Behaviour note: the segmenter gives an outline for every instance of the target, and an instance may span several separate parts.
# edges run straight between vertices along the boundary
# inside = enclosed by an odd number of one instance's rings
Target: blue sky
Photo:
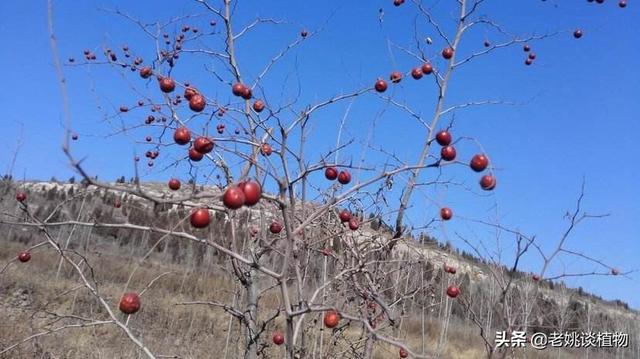
[[[583,177],[587,181],[584,208],[593,213],[610,213],[609,217],[584,223],[569,241],[569,246],[627,271],[636,269],[640,234],[640,171],[635,164],[640,154],[635,143],[640,130],[636,116],[640,111],[637,95],[640,85],[637,17],[640,13],[634,3],[620,10],[612,0],[602,5],[580,1],[526,1],[510,2],[488,1],[481,11],[513,33],[525,35],[560,32],[556,37],[530,43],[537,56],[534,66],[524,66],[525,54],[520,46],[498,51],[456,71],[450,87],[448,105],[478,100],[504,100],[518,105],[489,106],[457,111],[453,135],[473,137],[481,142],[495,166],[499,184],[494,194],[480,196],[454,187],[430,189],[417,193],[410,220],[416,225],[432,217],[442,203],[452,207],[458,221],[436,226],[431,234],[465,249],[454,233],[491,239],[491,231],[474,225],[463,218],[486,219],[495,215],[494,204],[498,203],[500,223],[537,235],[543,245],[551,248],[564,229],[563,214],[574,206]],[[284,103],[300,90],[299,107],[371,84],[378,76],[387,77],[392,70],[408,71],[417,63],[390,43],[412,48],[415,9],[409,2],[397,9],[388,0],[315,2],[279,1],[269,6],[241,3],[238,9],[239,27],[258,15],[288,20],[283,26],[263,26],[237,43],[243,74],[252,80],[272,56],[297,37],[300,29],[322,30],[293,51],[263,81],[269,102]],[[0,34],[5,46],[0,60],[6,92],[0,99],[1,118],[0,164],[5,172],[20,137],[23,142],[13,174],[30,179],[67,178],[73,174],[60,148],[63,135],[61,99],[48,47],[46,1],[0,1]],[[106,66],[64,68],[69,85],[73,127],[81,136],[72,146],[78,157],[86,157],[86,167],[103,179],[132,176],[131,156],[149,149],[140,141],[154,130],[129,131],[125,136],[109,136],[115,129],[104,122],[122,104],[133,106],[137,100],[131,87],[157,97],[156,86],[147,86],[136,75]],[[166,3],[92,0],[56,3],[55,18],[61,56],[81,59],[83,49],[90,48],[100,56],[102,45],[117,49],[124,43],[146,58],[152,57],[152,44],[133,24],[101,9],[121,9],[148,22],[168,19],[175,15],[200,14],[188,22],[206,30],[211,17],[192,1]],[[410,161],[416,158],[424,131],[412,119],[368,94],[353,102],[346,125],[344,139],[354,138],[355,144],[341,153],[341,160],[356,163],[362,158],[362,144],[368,140]],[[619,298],[640,309],[638,275],[573,279],[570,283],[608,298]],[[201,57],[184,55],[173,75],[218,98],[230,98],[228,88],[222,87],[204,68],[220,68],[220,63]],[[334,146],[337,126],[349,103],[345,102],[314,116],[308,150],[311,161]],[[406,79],[386,93],[413,106],[427,117],[431,116],[435,92],[434,82]],[[185,178],[186,163],[161,170],[183,154],[168,147],[152,170],[143,167],[143,178],[163,180],[175,176]],[[484,40],[496,41],[496,33],[480,28],[464,38],[458,54],[480,49]],[[444,62],[437,56],[443,45],[433,30],[419,21],[421,33],[435,41],[427,50],[437,68]],[[477,176],[461,166],[445,171],[448,178],[476,187]],[[591,271],[594,266],[566,258],[554,265],[552,275],[562,271]],[[453,31],[452,11],[444,0],[434,10],[445,31]],[[457,146],[460,157],[466,159],[478,150],[467,141]],[[526,258],[522,269],[538,271],[541,261],[533,255]],[[132,110],[124,121],[142,121],[148,112]],[[385,156],[366,150],[366,163],[381,163]],[[578,41],[570,35],[576,27],[586,34]],[[378,8],[386,11],[382,25],[378,22]],[[502,238],[508,251],[509,236]]]

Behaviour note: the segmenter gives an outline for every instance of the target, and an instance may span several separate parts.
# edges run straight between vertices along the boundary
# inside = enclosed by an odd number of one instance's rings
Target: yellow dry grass
[[[241,334],[237,321],[231,321],[223,309],[206,306],[182,306],[175,303],[196,300],[214,300],[230,303],[234,289],[232,281],[219,273],[210,274],[194,269],[187,269],[168,263],[146,260],[135,274],[128,289],[140,291],[140,287],[163,273],[172,272],[156,282],[143,296],[143,310],[129,318],[128,326],[154,353],[173,358],[241,358]],[[80,283],[70,266],[64,266],[58,277],[57,272],[59,257],[50,250],[35,251],[29,263],[13,262],[0,278],[0,351],[32,335],[81,321],[77,318],[109,319],[104,310],[84,288],[77,289]],[[67,329],[41,336],[20,345],[5,354],[0,354],[0,359],[43,358],[141,358],[141,352],[128,340],[123,332],[112,324],[92,327]],[[94,268],[100,293],[115,309],[137,259],[121,253],[121,249],[113,248],[113,253],[95,253],[87,257]],[[476,328],[463,326],[453,320],[449,328],[448,341],[441,354],[442,358],[476,359],[484,357],[482,342],[478,336]],[[417,316],[406,316],[402,328],[408,344],[415,349],[421,349],[421,323]],[[508,357],[527,358],[581,358],[568,353],[523,351]],[[436,348],[442,323],[430,319],[427,323],[428,332],[426,348]],[[0,263],[6,263],[22,248],[16,243],[4,241],[0,249]],[[373,356],[377,359],[398,358],[398,349],[389,346],[378,345]],[[284,348],[271,345],[263,351],[262,358],[283,358]],[[261,300],[261,305],[267,308],[265,315],[271,314],[278,305],[278,297],[270,296]],[[356,340],[358,331],[355,327],[347,330],[346,337]],[[340,353],[349,346],[342,340],[332,352]],[[276,321],[275,326],[282,328],[282,321]],[[269,328],[266,334],[269,338],[273,328]],[[118,317],[125,319],[124,315],[116,311]],[[329,338],[330,332],[324,331],[325,338]]]

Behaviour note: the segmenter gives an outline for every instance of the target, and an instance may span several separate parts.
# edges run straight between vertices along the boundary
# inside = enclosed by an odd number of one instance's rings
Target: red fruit
[[[446,130],[442,130],[436,134],[436,140],[438,144],[442,146],[446,146],[450,145],[452,141],[452,137],[450,133]]]
[[[121,208],[122,204],[120,200],[115,200],[114,205],[115,208]]]
[[[245,195],[242,189],[237,186],[229,186],[225,191],[223,197],[223,203],[227,208],[235,210],[243,206],[245,202]]]
[[[535,274],[532,276],[532,280],[536,282],[537,282],[541,279],[539,275]]]
[[[525,61],[525,65],[529,66],[530,65],[533,63],[533,60],[529,58],[528,57]]]
[[[332,251],[331,248],[323,248],[321,251],[321,252],[323,255],[324,256],[330,256]]]
[[[162,92],[167,93],[174,91],[175,87],[175,83],[173,79],[166,77],[164,77],[159,80],[159,85]]]
[[[245,90],[246,86],[240,83],[235,83],[232,87],[232,93],[236,96],[242,96]]]
[[[529,52],[528,58],[532,60],[535,60],[536,56],[537,55],[533,52],[531,52],[530,54]]]
[[[349,172],[347,171],[340,171],[338,175],[338,182],[344,185],[348,184],[351,180],[351,176]]]
[[[383,79],[379,79],[375,82],[375,86],[374,86],[376,91],[381,93],[386,91],[388,87],[387,83]]]
[[[433,71],[433,66],[429,63],[425,63],[421,66],[421,70],[424,75],[428,75],[432,73]]]
[[[120,301],[119,306],[120,311],[128,315],[136,313],[140,309],[141,305],[140,298],[138,294],[133,292],[128,292],[130,293],[125,293],[122,297]]]
[[[146,79],[152,76],[152,69],[149,67],[144,67],[140,69],[139,74],[142,78]]]
[[[198,228],[204,228],[208,226],[210,222],[210,217],[209,210],[205,208],[197,208],[191,213],[190,218],[190,222],[193,227]]]
[[[403,4],[404,2],[404,0],[394,0],[393,3],[395,6],[399,6]]]
[[[76,134],[72,134],[72,137],[71,135],[72,140],[78,140],[79,136]]]
[[[187,100],[191,100],[191,99],[194,95],[198,94],[198,92],[195,88],[191,87],[187,87],[184,92],[184,98]]]
[[[454,51],[452,48],[448,47],[442,50],[442,54],[443,58],[447,59],[451,59],[453,56]]]
[[[452,211],[451,209],[447,207],[443,207],[442,209],[441,207],[440,214],[441,218],[446,221],[451,219],[453,215]]]
[[[620,0],[618,4],[619,7],[621,8],[625,8],[627,5],[627,1],[625,0]]]
[[[181,186],[181,182],[177,179],[173,178],[169,180],[168,185],[170,189],[175,191],[179,190]]]
[[[398,83],[401,81],[402,77],[402,73],[401,73],[398,71],[393,71],[390,75],[390,79],[393,84]]]
[[[324,318],[324,325],[328,328],[332,328],[336,327],[339,323],[340,319],[340,315],[337,312],[333,311],[329,311],[325,313]]]
[[[152,141],[152,137],[150,136],[146,136],[145,139],[146,142],[150,142]]]
[[[477,172],[481,172],[485,170],[488,166],[489,162],[487,157],[483,154],[477,154],[472,157],[472,158],[470,162],[470,166],[473,171]]]
[[[583,35],[583,34],[582,30],[578,29],[576,30],[575,30],[573,34],[574,38],[578,39],[582,37]]]
[[[245,205],[250,206],[257,204],[260,199],[262,194],[262,190],[260,184],[252,181],[248,181],[243,183],[242,190],[244,192],[245,200]]]
[[[350,221],[351,217],[352,217],[350,212],[347,210],[341,210],[343,211],[339,212],[339,217],[342,223]]]
[[[192,161],[197,162],[202,160],[204,156],[204,154],[196,150],[192,147],[191,147],[188,152],[189,159]]]
[[[252,90],[248,87],[245,86],[241,95],[242,98],[246,100],[250,100],[252,97]]]
[[[302,38],[306,38],[308,36],[308,32],[306,30],[302,30],[300,34]]]
[[[18,257],[17,257],[19,261],[24,263],[29,261],[31,259],[31,255],[29,251],[24,250],[20,252],[19,251]]]
[[[459,288],[453,285],[450,285],[447,289],[447,295],[452,298],[456,298],[460,293],[460,292]]]
[[[285,340],[284,335],[281,333],[277,332],[273,334],[272,340],[274,344],[278,345],[278,346],[283,344]]]
[[[283,229],[281,224],[277,222],[273,221],[275,222],[272,222],[269,228],[270,232],[274,234],[277,234],[281,232],[282,230]]]
[[[27,198],[27,197],[26,193],[22,192],[18,192],[16,195],[16,200],[19,202],[24,202]]]
[[[399,351],[399,357],[402,358],[407,358],[408,356],[408,352],[403,348],[402,347]]]
[[[484,44],[485,47],[490,47],[491,45],[492,44],[488,41],[485,41]]]
[[[119,111],[122,112],[128,112],[129,108],[128,110],[128,107],[124,106],[120,106]]]
[[[530,50],[530,46],[526,44],[523,46],[523,49],[525,52],[529,52]]]
[[[489,191],[494,189],[496,185],[496,180],[494,176],[490,175],[484,175],[480,180],[480,185],[483,190]]]
[[[355,218],[351,218],[348,223],[349,229],[353,231],[357,230],[359,227],[359,223],[357,219]]]
[[[413,69],[411,73],[412,77],[417,80],[422,78],[423,77],[423,73],[421,69],[422,68],[417,67]]]
[[[441,149],[441,158],[446,161],[452,161],[455,159],[456,155],[456,151],[454,147],[452,146],[446,146]]]
[[[218,133],[218,134],[222,134],[224,133],[225,125],[223,124],[218,124],[216,127],[216,129]]]
[[[212,151],[214,147],[214,143],[210,138],[201,136],[195,139],[194,143],[193,148],[197,151],[203,154],[206,154]]]
[[[451,274],[456,274],[456,272],[457,272],[455,267],[450,266],[446,265],[445,267],[445,271]]]
[[[259,113],[263,111],[265,107],[265,105],[263,101],[261,100],[257,100],[253,103],[253,107],[254,111]]]
[[[335,180],[338,176],[338,172],[336,168],[337,167],[327,167],[325,170],[325,178],[329,180]]]
[[[192,95],[191,99],[189,101],[189,107],[192,111],[197,112],[202,112],[204,109],[206,105],[206,101],[204,97],[203,96],[199,94],[194,94],[196,95]]]
[[[266,143],[263,143],[261,146],[261,153],[266,156],[270,156],[272,153],[272,149],[270,145]]]
[[[620,273],[620,271],[616,268],[612,268],[611,270],[611,274],[615,276],[619,275]]]

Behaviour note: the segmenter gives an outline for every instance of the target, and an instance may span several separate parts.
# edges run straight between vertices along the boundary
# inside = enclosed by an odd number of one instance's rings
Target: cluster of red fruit
[[[188,155],[190,160],[196,162],[202,160],[205,154],[209,153],[213,150],[214,146],[213,140],[204,136],[200,136],[193,142],[193,146],[189,148]],[[191,142],[191,133],[189,129],[185,127],[180,127],[175,130],[173,138],[176,144],[181,145],[185,145]]]
[[[222,199],[224,206],[233,210],[241,208],[243,205],[252,206],[258,203],[262,195],[262,189],[259,183],[249,180],[241,182],[236,185],[232,185],[227,188],[224,193]],[[208,208],[197,208],[192,211],[190,218],[191,225],[196,228],[206,228],[210,223],[210,214]]]
[[[444,265],[444,270],[446,273],[455,274],[456,274],[457,271],[455,267],[447,265]]]
[[[456,156],[456,149],[451,145],[452,141],[452,136],[448,131],[442,130],[436,134],[435,138],[438,144],[442,146],[441,151],[441,159],[447,161],[453,161]],[[472,157],[469,165],[472,170],[476,172],[481,172],[488,168],[489,161],[485,154],[477,154]],[[496,185],[496,180],[494,176],[490,174],[487,174],[480,178],[480,185],[483,190],[493,190]],[[443,208],[441,211],[441,217],[446,220],[451,218],[452,214],[449,208]]]
[[[248,180],[241,182],[236,185],[229,186],[225,191],[223,195],[223,203],[227,208],[235,210],[240,208],[244,205],[248,206],[252,206],[258,203],[262,195],[262,189],[260,183]]]
[[[621,8],[625,8],[627,5],[627,1],[625,0],[621,0],[618,2],[618,6]],[[595,0],[595,2],[599,4],[602,4],[606,1],[604,0]],[[586,0],[589,2],[594,2],[594,0]]]
[[[200,94],[198,90],[192,87],[185,85],[184,97],[189,103],[189,107],[192,111],[197,112],[201,112],[205,109],[206,105],[206,100],[204,96]],[[176,87],[175,81],[169,77],[158,76],[159,85],[160,89],[163,93],[170,93],[174,91]],[[152,71],[150,67],[144,67],[140,69],[140,76],[143,78],[147,78],[152,75]],[[178,104],[179,102],[179,98],[173,103]]]
[[[411,76],[416,80],[420,79],[425,75],[430,75],[433,71],[433,67],[430,63],[426,62],[424,64],[418,67],[414,67],[411,72]],[[382,78],[378,78],[373,86],[375,90],[380,93],[384,92],[388,89],[388,85],[386,81]],[[403,75],[400,71],[392,71],[389,77],[390,81],[395,84],[401,82]],[[443,52],[443,56],[447,59],[450,59],[454,51],[450,48],[446,48]]]
[[[339,313],[335,311],[331,310],[326,312],[325,312],[323,320],[324,325],[328,328],[335,328],[339,323],[341,318]],[[272,339],[273,343],[277,345],[282,345],[285,341],[284,335],[281,332],[277,331],[273,333]]]
[[[529,45],[527,44],[526,43],[523,47],[524,52],[529,54],[528,55],[525,61],[526,66],[527,65],[531,65],[536,58],[536,54],[535,53],[530,51],[531,49]]]
[[[85,60],[89,61],[94,60],[96,60],[96,56],[92,51],[87,49],[88,50],[84,50],[83,53]],[[69,62],[74,62],[73,58],[71,58],[70,57]]]
[[[425,62],[424,64],[419,67],[412,68],[411,75],[412,77],[417,80],[421,79],[424,75],[430,75],[433,71],[433,66],[429,62]],[[378,92],[381,93],[386,91],[388,87],[387,82],[381,78],[378,78],[374,85],[374,89]],[[392,83],[396,84],[401,81],[403,76],[401,72],[397,71],[393,71],[390,75],[390,79]],[[447,60],[449,60],[453,57],[454,49],[450,47],[447,47],[442,50],[442,57]]]
[[[345,170],[338,172],[337,168],[336,167],[330,166],[332,167],[327,167],[325,170],[325,178],[331,181],[335,180],[337,179],[339,183],[345,185],[351,182],[351,176],[349,172]]]
[[[246,100],[250,100],[253,97],[251,88],[241,83],[235,83],[232,87],[232,94],[238,97],[241,97]],[[265,109],[265,105],[264,101],[258,99],[253,103],[252,107],[255,112],[260,113]]]
[[[354,231],[358,229],[359,227],[359,223],[358,219],[353,217],[350,211],[346,210],[343,210],[338,213],[339,218],[342,223],[348,223],[348,226],[350,230]]]
[[[252,97],[252,92],[251,88],[241,83],[235,83],[232,87],[232,94],[238,97],[241,97],[246,100],[250,100]]]

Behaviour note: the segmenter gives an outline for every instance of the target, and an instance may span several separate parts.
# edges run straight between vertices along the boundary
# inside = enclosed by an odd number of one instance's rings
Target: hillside
[[[29,210],[35,217],[52,223],[68,221],[93,222],[94,226],[60,226],[52,229],[58,240],[70,249],[83,253],[95,269],[98,280],[114,302],[120,288],[130,281],[131,268],[140,267],[135,280],[144,283],[163,273],[170,273],[153,288],[154,294],[148,306],[161,311],[145,311],[143,318],[132,323],[154,348],[178,348],[171,357],[200,357],[212,347],[222,348],[233,336],[222,339],[215,336],[236,331],[223,311],[199,307],[195,309],[175,305],[183,301],[227,298],[234,288],[226,279],[225,258],[210,248],[187,242],[163,240],[164,236],[158,233],[99,225],[110,223],[124,223],[182,231],[223,239],[228,233],[227,219],[222,215],[215,215],[211,226],[206,230],[193,231],[185,219],[190,211],[184,206],[176,204],[155,205],[136,197],[81,184],[46,182],[12,183],[4,180],[0,187],[2,245],[0,268],[14,256],[17,251],[43,241],[37,228],[5,223],[22,221],[25,217],[14,199],[17,188],[27,193]],[[497,279],[513,278],[516,288],[507,303],[515,310],[525,298],[536,297],[531,331],[620,331],[637,336],[639,313],[620,301],[605,301],[591,294],[567,287],[561,282],[542,281],[538,284],[531,281],[531,273],[511,272],[505,267],[493,265],[430,238],[419,240],[407,238],[398,243],[395,257],[423,259],[430,288],[445,287],[450,280],[442,269],[450,265],[457,269],[456,279],[462,290],[473,294],[473,298],[496,298]],[[10,321],[2,326],[0,349],[58,321],[49,311],[53,307],[79,315],[100,311],[86,294],[61,299],[62,294],[72,286],[73,271],[57,263],[56,253],[47,247],[35,250],[27,272],[19,263],[6,268],[0,275],[0,310]],[[477,336],[477,330],[458,302],[446,308],[454,314],[447,341],[443,343],[439,333],[446,313],[434,305],[446,299],[433,289],[423,303],[430,303],[427,319],[432,346],[443,346],[443,357],[457,358],[482,356],[482,343]],[[40,357],[58,357],[64,350],[66,357],[102,357],[91,348],[102,345],[95,333],[79,337],[55,336],[64,339],[56,341],[38,340],[22,349],[19,356],[26,358],[37,352]],[[178,193],[167,194],[165,184],[145,183],[140,185],[146,193],[169,200],[191,193],[215,196],[220,195],[220,189],[184,186]],[[262,233],[273,218],[268,214],[276,212],[266,204],[261,204],[242,213],[243,227]],[[371,220],[360,229],[354,240],[368,246],[389,240],[390,236],[384,225]],[[115,333],[103,349],[105,357],[127,357],[132,349],[123,345],[125,338]],[[409,328],[425,325],[416,319],[420,309],[417,298],[403,310]],[[629,349],[599,351],[600,357],[630,357],[637,346],[632,340]],[[481,306],[482,299],[469,305],[479,313],[495,310]],[[274,348],[264,348],[264,357],[278,357]],[[309,261],[310,271],[320,272],[319,261]],[[527,357],[546,357],[544,352],[528,352]],[[395,357],[380,348],[378,358]],[[333,242],[332,250],[338,253],[342,250],[340,243]],[[119,183],[112,185],[132,189],[133,184]],[[504,326],[494,322],[487,332]],[[568,350],[565,357],[582,357]],[[168,326],[170,332],[163,332],[163,325]],[[16,358],[14,351],[5,358]],[[82,345],[73,344],[82,337]],[[180,346],[189,343],[189,350]]]

